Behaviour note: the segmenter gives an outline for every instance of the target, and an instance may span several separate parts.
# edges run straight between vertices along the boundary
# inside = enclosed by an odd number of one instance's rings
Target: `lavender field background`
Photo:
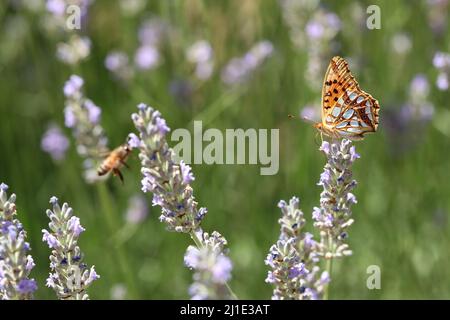
[[[55,299],[55,294],[44,285],[49,272],[49,248],[42,241],[42,229],[47,228],[48,219],[45,213],[52,195],[70,204],[86,229],[79,241],[87,263],[95,266],[101,277],[88,291],[92,299],[128,298],[147,299],[189,299],[188,289],[193,273],[183,265],[183,256],[191,240],[187,235],[166,232],[164,224],[159,222],[160,208],[151,206],[151,196],[141,192],[140,163],[136,151],[128,160],[131,170],[124,169],[124,186],[116,177],[91,185],[83,177],[83,165],[70,129],[65,126],[63,85],[73,73],[83,77],[85,94],[102,110],[101,121],[111,148],[123,143],[129,132],[136,132],[130,116],[142,101],[161,111],[169,127],[193,129],[193,120],[202,120],[205,128],[278,128],[280,132],[280,170],[275,176],[261,176],[256,165],[191,165],[196,178],[192,185],[198,202],[209,210],[202,224],[205,230],[219,230],[228,240],[233,269],[230,285],[240,299],[270,299],[273,288],[264,282],[268,269],[263,260],[279,233],[277,202],[298,195],[307,220],[319,200],[320,188],[317,184],[325,159],[318,149],[315,129],[301,121],[289,119],[288,114],[313,116],[320,112],[321,81],[332,55],[344,56],[362,88],[377,98],[381,106],[379,131],[354,145],[362,158],[354,165],[358,203],[353,206],[354,225],[349,230],[349,241],[354,255],[334,263],[330,299],[441,299],[450,297],[450,193],[449,176],[450,124],[449,97],[450,65],[449,0],[399,1],[309,1],[293,0],[265,1],[247,0],[213,1],[192,0],[186,1],[91,1],[83,15],[81,30],[62,30],[45,1],[5,0],[0,5],[0,182],[5,182],[17,196],[18,216],[27,231],[36,265],[31,274],[38,282],[37,299]],[[90,38],[90,53],[73,63],[70,53],[58,53],[58,44],[69,42],[74,35]],[[366,269],[370,264],[381,267],[381,290],[368,290]],[[381,10],[381,30],[368,30],[366,8],[375,3]],[[209,43],[212,51],[205,47],[192,58],[185,52],[200,39]],[[55,139],[48,129],[58,127],[66,138]]]

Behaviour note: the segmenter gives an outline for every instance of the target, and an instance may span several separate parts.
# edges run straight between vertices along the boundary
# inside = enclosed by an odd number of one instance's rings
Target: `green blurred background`
[[[49,272],[49,248],[42,242],[41,230],[49,224],[45,214],[50,196],[54,195],[70,204],[86,229],[79,242],[87,263],[95,266],[101,277],[89,290],[92,299],[110,299],[113,292],[126,287],[126,298],[153,299],[186,299],[193,274],[183,264],[183,255],[191,240],[187,235],[167,232],[158,219],[160,209],[152,206],[146,220],[136,225],[127,223],[125,217],[130,197],[140,193],[140,164],[136,154],[128,161],[132,170],[124,170],[125,184],[116,179],[105,181],[106,188],[85,183],[82,176],[82,164],[69,129],[64,127],[64,83],[73,72],[84,78],[86,95],[102,108],[102,123],[112,147],[121,143],[134,128],[130,116],[139,102],[145,102],[160,110],[171,128],[192,128],[192,120],[204,120],[204,128],[280,128],[280,169],[276,176],[261,176],[256,165],[193,165],[195,195],[200,205],[209,208],[202,227],[208,231],[217,230],[227,238],[234,267],[230,285],[240,299],[269,299],[272,287],[264,282],[268,268],[263,264],[268,250],[278,236],[279,200],[299,196],[308,224],[307,229],[312,231],[311,211],[318,203],[321,190],[316,184],[325,161],[318,149],[315,129],[300,121],[289,120],[288,114],[298,114],[303,106],[311,104],[319,111],[321,90],[310,85],[305,73],[315,48],[295,43],[293,29],[283,13],[283,1],[234,0],[227,1],[177,0],[144,2],[137,12],[126,13],[124,1],[96,1],[92,3],[80,34],[89,36],[92,42],[90,56],[76,66],[68,66],[57,59],[55,54],[57,43],[65,40],[70,32],[49,32],[44,25],[49,15],[42,1],[9,1],[2,1],[0,8],[0,181],[7,183],[17,196],[18,215],[28,233],[36,266],[32,273],[40,285],[35,298],[54,299],[56,295],[44,284]],[[448,216],[450,208],[449,159],[450,154],[448,92],[438,90],[435,84],[438,72],[432,63],[436,51],[450,51],[450,35],[447,23],[449,8],[444,1],[386,1],[324,1],[298,21],[301,31],[317,9],[334,12],[341,21],[340,29],[323,51],[321,77],[330,58],[336,53],[349,59],[350,66],[361,87],[378,99],[381,106],[379,132],[356,144],[361,157],[354,166],[354,175],[358,182],[355,192],[358,202],[353,211],[355,222],[351,228],[349,242],[354,255],[334,263],[330,293],[332,299],[359,299],[450,298],[450,242]],[[160,66],[148,71],[140,71],[126,81],[118,79],[105,68],[104,59],[111,50],[121,50],[130,55],[131,62],[139,44],[138,29],[148,18],[158,18],[171,27],[171,35],[159,47],[161,58]],[[231,58],[245,54],[253,44],[264,39],[272,41],[274,52],[245,82],[236,86],[225,85],[220,78],[221,70]],[[200,39],[209,40],[214,51],[214,74],[206,82],[195,79],[192,66],[185,59],[185,49]],[[434,105],[434,113],[424,120],[415,113],[405,119],[401,109],[410,100],[410,82],[419,72],[429,80],[428,102]],[[41,150],[41,138],[50,123],[56,123],[72,141],[65,160],[57,162]],[[381,9],[381,30],[370,30],[365,27],[366,7],[376,3]],[[368,290],[366,269],[370,264],[381,267],[381,290]],[[439,16],[443,23],[436,27]],[[146,195],[150,207],[151,195]]]

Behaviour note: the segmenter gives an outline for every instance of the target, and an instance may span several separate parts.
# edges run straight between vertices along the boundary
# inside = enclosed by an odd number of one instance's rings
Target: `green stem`
[[[100,182],[96,184],[99,195],[101,210],[106,220],[110,233],[113,243],[114,251],[119,264],[122,275],[127,285],[129,292],[129,298],[131,299],[139,297],[138,290],[136,287],[136,282],[134,278],[135,272],[130,268],[129,261],[123,248],[122,244],[118,242],[116,237],[114,236],[119,226],[116,219],[114,210],[112,204],[113,200],[108,191],[106,187],[105,183]]]
[[[192,231],[189,233],[197,248],[200,249],[204,247],[203,243],[202,242],[198,237],[194,231]],[[232,299],[237,300],[238,300],[238,298],[236,294],[233,291],[227,282],[226,281],[225,285],[227,288]]]
[[[332,267],[332,263],[334,258],[334,250],[332,247],[332,239],[331,235],[328,235],[328,251],[333,253],[330,258],[326,259],[326,271],[328,272],[328,276],[330,277],[331,280]],[[325,300],[329,300],[329,289],[330,283],[327,283],[324,289],[324,294],[323,299]]]
[[[331,279],[332,265],[333,258],[329,258],[331,259],[327,259],[326,265],[326,269]],[[329,300],[329,288],[330,284],[329,283],[325,286],[324,290],[324,294],[323,299],[325,300]]]

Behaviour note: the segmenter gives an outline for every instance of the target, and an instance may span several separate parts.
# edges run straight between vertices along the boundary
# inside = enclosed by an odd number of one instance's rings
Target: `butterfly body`
[[[379,123],[379,102],[369,94],[362,90],[348,68],[348,64],[343,58],[335,56],[331,61],[326,72],[322,92],[322,122],[313,124],[320,132],[334,139],[346,138],[352,140],[363,140],[364,134],[376,131]]]

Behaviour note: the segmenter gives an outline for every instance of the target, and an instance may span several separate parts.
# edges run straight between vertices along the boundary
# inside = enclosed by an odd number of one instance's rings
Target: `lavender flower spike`
[[[207,210],[204,208],[197,209],[197,203],[193,195],[193,190],[190,184],[194,179],[194,177],[189,166],[183,163],[178,164],[174,162],[174,155],[173,150],[169,148],[166,139],[166,135],[170,130],[160,113],[147,105],[141,103],[138,107],[140,112],[132,114],[132,119],[138,131],[141,142],[139,145],[140,151],[139,156],[141,160],[142,167],[141,171],[143,175],[142,186],[143,192],[153,192],[153,205],[159,205],[162,209],[162,214],[160,220],[166,223],[168,230],[177,232],[190,233],[196,231]]]
[[[201,231],[204,245],[200,248],[192,246],[188,246],[184,259],[185,263],[187,267],[193,269],[195,272],[193,276],[194,281],[189,290],[192,300],[220,300],[233,298],[226,284],[231,277],[232,264],[230,259],[225,254],[225,248],[227,241],[216,230],[210,235]]]
[[[326,284],[330,281],[328,271],[321,272],[318,265],[319,259],[316,253],[318,243],[312,239],[312,235],[302,231],[305,224],[304,214],[299,208],[299,198],[293,197],[288,204],[283,200],[279,202],[278,206],[281,210],[283,216],[278,220],[281,227],[279,239],[276,244],[272,246],[265,262],[271,269],[265,282],[275,285],[272,299],[279,300],[314,300],[323,298],[324,289]]]
[[[50,257],[50,264],[51,272],[47,280],[46,285],[55,291],[59,299],[63,300],[87,300],[89,297],[86,291],[91,283],[101,277],[96,273],[94,265],[89,269],[87,265],[83,262],[83,254],[77,244],[78,239],[80,235],[85,229],[81,226],[79,218],[72,215],[72,210],[66,202],[60,208],[57,197],[53,197],[50,199],[53,209],[46,212],[50,220],[49,226],[50,232],[43,228],[43,240],[52,250]]]
[[[2,182],[0,185],[0,299],[5,300],[24,300],[33,298],[33,292],[38,288],[35,279],[29,279],[29,274],[35,265],[32,257],[26,253],[31,249],[29,243],[25,241],[26,237],[26,233],[19,220],[15,217],[17,214],[15,203],[16,196],[13,193],[9,198],[7,192],[8,186]]]
[[[64,113],[65,115],[65,125],[72,130],[73,135],[76,141],[77,149],[78,154],[85,159],[85,177],[88,182],[94,182],[100,179],[96,173],[96,169],[102,159],[102,154],[106,153],[107,149],[107,139],[103,129],[100,124],[101,109],[84,96],[82,89],[84,82],[82,78],[76,75],[72,75],[64,86],[64,94],[66,98]]]
[[[218,232],[214,232],[210,235],[202,231],[200,224],[207,212],[206,208],[197,208],[197,203],[193,195],[193,190],[190,184],[195,178],[189,166],[183,162],[177,164],[174,160],[174,152],[169,147],[166,140],[166,135],[170,130],[160,113],[147,105],[142,103],[138,106],[139,112],[132,115],[132,119],[139,133],[140,142],[134,140],[133,144],[139,147],[143,178],[142,183],[142,191],[153,193],[153,205],[162,207],[161,221],[166,223],[169,231],[188,233],[195,243],[197,247],[189,246],[185,258],[185,262],[187,266],[195,270],[194,283],[190,288],[190,293],[193,299],[215,299],[236,298],[227,283],[231,276],[232,263],[226,255],[225,247],[227,242]]]
[[[338,257],[347,256],[352,254],[346,241],[348,236],[347,229],[354,221],[351,217],[351,206],[357,202],[355,196],[351,192],[356,185],[356,181],[352,177],[352,166],[355,160],[360,157],[355,151],[355,149],[350,140],[344,139],[342,141],[329,143],[324,141],[320,149],[327,156],[327,162],[321,175],[319,183],[323,188],[320,198],[320,208],[315,207],[313,213],[314,226],[320,230],[321,240],[318,253],[326,259],[332,259]]]

